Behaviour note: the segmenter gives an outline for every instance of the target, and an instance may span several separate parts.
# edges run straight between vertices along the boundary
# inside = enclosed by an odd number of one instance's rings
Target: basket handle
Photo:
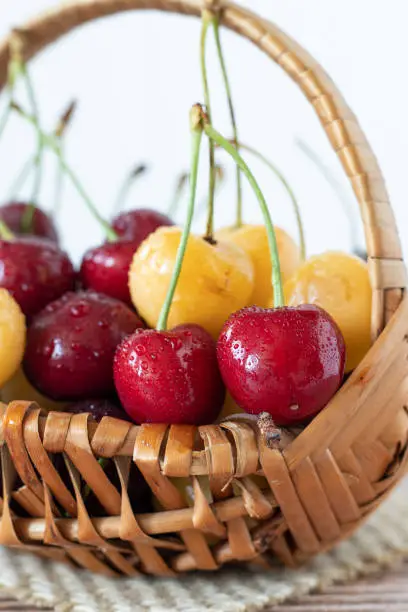
[[[220,22],[251,41],[279,65],[298,85],[312,105],[350,181],[359,203],[365,231],[370,277],[373,290],[372,329],[373,339],[380,333],[401,301],[406,284],[406,273],[397,229],[384,181],[376,159],[354,115],[331,80],[319,64],[293,40],[273,24],[244,9],[223,0],[216,2],[197,0],[75,0],[47,12],[17,29],[23,38],[25,56],[27,60],[51,43],[78,26],[98,18],[120,12],[137,9],[154,9],[199,16],[203,7],[213,3],[220,12]],[[6,84],[10,36],[0,42],[0,90]]]

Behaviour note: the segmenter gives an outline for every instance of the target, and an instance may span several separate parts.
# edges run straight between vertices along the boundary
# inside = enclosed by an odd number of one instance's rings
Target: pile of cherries
[[[283,229],[274,228],[262,191],[239,152],[245,148],[239,141],[218,29],[218,15],[204,10],[201,61],[206,109],[196,104],[191,111],[192,152],[189,202],[183,230],[175,225],[170,217],[152,209],[137,209],[119,214],[109,222],[102,219],[62,156],[60,126],[52,136],[42,132],[38,120],[13,103],[13,108],[35,126],[40,143],[54,151],[62,167],[106,231],[106,242],[87,251],[77,271],[61,247],[52,217],[30,202],[10,202],[0,208],[0,314],[3,318],[0,333],[0,378],[3,396],[11,384],[17,400],[21,383],[38,401],[62,403],[72,412],[90,411],[98,421],[104,414],[140,422],[207,424],[242,410],[252,414],[270,413],[278,426],[308,422],[326,405],[342,383],[343,375],[356,367],[370,346],[371,289],[366,263],[352,255],[333,251],[306,259],[302,224],[295,197],[280,173],[267,162],[289,191],[298,222],[300,247]],[[213,128],[205,63],[205,35],[210,24],[214,31],[227,94],[234,137],[230,142]],[[237,224],[214,232],[215,146],[223,149],[234,159],[237,170]],[[204,134],[210,142],[210,178],[207,227],[204,236],[191,234],[201,139]],[[241,174],[249,180],[264,217],[264,225],[249,225],[242,221]],[[22,77],[29,78],[20,55],[11,53]]]

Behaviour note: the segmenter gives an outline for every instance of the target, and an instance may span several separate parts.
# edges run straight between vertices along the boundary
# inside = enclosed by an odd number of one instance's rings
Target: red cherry
[[[128,421],[130,420],[126,412],[111,401],[107,399],[87,399],[71,404],[64,408],[64,412],[75,414],[90,413],[95,420],[95,421],[100,422],[103,417],[107,416]]]
[[[116,351],[114,363],[114,377],[116,387],[121,403],[132,419],[137,422],[150,422],[198,424],[208,424],[215,421],[223,405],[225,390],[218,368],[214,341],[204,329],[197,325],[188,324],[179,326],[170,331],[138,330],[123,342]]]
[[[23,218],[30,204],[22,202],[10,202],[0,207],[0,218],[15,235],[30,235],[48,239],[53,242],[58,243],[59,240],[57,231],[51,218],[42,210],[36,206],[34,208],[31,231],[25,233],[22,229]]]
[[[342,381],[345,364],[345,344],[339,328],[327,312],[314,305],[305,304],[297,307],[284,307],[273,309],[264,309],[256,307],[246,308],[234,313],[225,324],[218,341],[217,354],[219,365],[224,382],[237,404],[252,415],[268,411],[278,425],[287,425],[300,422],[313,416],[325,406],[338,389]]]
[[[24,361],[24,370],[31,383],[46,396],[56,399],[73,400],[104,397],[114,394],[113,369],[113,359],[116,347],[127,336],[143,325],[137,315],[121,302],[107,296],[93,292],[82,291],[77,293],[70,292],[49,305],[34,318],[27,334],[27,343]]]
[[[128,284],[128,272],[134,254],[138,247],[132,242],[119,241],[117,242],[109,242],[95,248],[88,250],[85,254],[82,261],[80,271],[80,280],[84,288],[88,288],[105,294],[127,303],[131,304],[130,294]]]
[[[115,217],[112,222],[112,227],[119,237],[124,240],[135,242],[135,251],[141,243],[152,233],[159,227],[164,226],[169,226],[173,225],[172,220],[166,215],[152,209],[137,209],[122,213]]]
[[[16,300],[26,316],[33,316],[41,310],[49,303],[74,288],[75,280],[75,271],[66,253],[47,240],[31,237],[19,237],[12,240],[0,240],[0,287],[7,289]]]

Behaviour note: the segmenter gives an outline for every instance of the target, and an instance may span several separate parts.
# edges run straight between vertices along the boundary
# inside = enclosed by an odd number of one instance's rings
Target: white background
[[[45,126],[50,129],[66,103],[74,97],[79,99],[78,113],[67,140],[68,158],[102,213],[109,216],[117,190],[126,172],[137,162],[145,161],[151,165],[151,171],[133,190],[127,206],[151,206],[166,210],[171,199],[176,175],[188,166],[189,156],[188,112],[192,103],[202,100],[198,63],[199,21],[165,14],[133,12],[101,20],[72,33],[32,62],[31,68]],[[407,6],[403,0],[273,0],[246,0],[243,4],[274,21],[307,48],[326,68],[357,115],[374,149],[386,178],[406,253],[408,248],[406,192],[408,118],[408,77],[405,59],[408,55]],[[223,41],[231,78],[242,140],[255,146],[272,159],[286,174],[298,196],[304,217],[309,252],[349,247],[349,225],[337,197],[319,173],[294,145],[294,137],[301,136],[314,148],[351,195],[339,165],[311,108],[291,80],[265,56],[249,44],[230,32],[223,32]],[[67,185],[60,221],[66,246],[77,260],[85,248],[101,240],[102,235],[73,188]],[[0,144],[0,198],[6,199],[13,178],[35,144],[31,128],[14,119]],[[297,234],[287,197],[276,180],[256,161],[251,164],[265,192],[276,222]],[[0,4],[0,34],[56,3],[50,0],[2,0]],[[210,39],[209,61],[216,126],[228,136],[230,131],[222,86]],[[235,198],[232,166],[225,156],[220,156],[227,169],[227,183],[217,199],[217,223],[221,224],[233,220]],[[41,199],[43,207],[52,207],[54,177],[53,158],[49,155]],[[253,195],[245,189],[245,215],[249,221],[259,216]],[[203,154],[200,199],[204,197],[206,185],[206,158]],[[31,193],[29,184],[24,195]]]

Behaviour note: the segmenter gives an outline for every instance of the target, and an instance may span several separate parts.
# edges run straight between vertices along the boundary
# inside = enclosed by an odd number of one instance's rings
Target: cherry
[[[107,296],[93,292],[82,291],[77,293],[70,292],[50,304],[34,318],[28,331],[24,367],[27,377],[38,390],[51,398],[71,400],[106,397],[114,393],[113,373],[112,368],[114,353],[117,346],[125,337],[143,325],[137,315],[121,302]]]
[[[214,341],[208,333],[198,325],[187,324],[176,327],[170,331],[139,330],[123,341],[116,351],[114,363],[114,376],[116,388],[123,407],[135,422],[153,422],[203,424],[209,424],[215,420],[223,405],[225,391],[218,368]]]
[[[129,417],[125,411],[110,400],[106,399],[87,399],[71,404],[64,408],[64,412],[68,412],[73,414],[90,413],[95,420],[99,423],[103,417],[107,416],[128,421]]]
[[[114,377],[116,389],[123,407],[136,422],[153,422],[203,424],[212,423],[221,410],[225,395],[225,389],[218,369],[215,344],[209,333],[199,326],[191,323],[177,326],[170,331],[166,331],[170,308],[174,297],[187,246],[193,217],[198,173],[199,155],[202,132],[196,126],[197,111],[193,109],[191,115],[192,149],[190,196],[186,222],[180,240],[172,274],[167,292],[158,321],[156,330],[139,330],[121,343],[116,352],[114,362]]]
[[[10,202],[0,207],[0,218],[15,235],[22,235],[26,234],[48,239],[53,242],[58,243],[58,234],[52,219],[42,210],[36,206],[33,209],[32,221],[30,225],[30,230],[24,231],[24,217],[32,205],[24,202]]]
[[[173,225],[172,220],[166,215],[152,209],[136,209],[130,211],[124,212],[115,217],[112,221],[112,227],[121,240],[134,242],[136,251],[140,244],[152,233],[159,227],[164,226],[169,226]]]
[[[109,242],[95,248],[90,249],[85,254],[82,261],[79,276],[81,282],[84,288],[89,288],[120,300],[131,305],[131,299],[128,284],[128,279],[129,269],[135,252],[137,248],[133,242],[123,241],[117,242]]]
[[[10,240],[0,240],[0,286],[8,290],[20,306],[25,315],[30,317],[36,314],[49,303],[74,288],[75,278],[75,271],[66,253],[49,241],[31,237],[18,237]]]
[[[311,417],[324,407],[340,386],[344,374],[345,360],[345,344],[339,328],[330,315],[318,306],[307,304],[292,308],[283,306],[284,300],[277,239],[268,208],[259,186],[250,170],[233,145],[214,129],[199,104],[197,108],[201,119],[199,125],[206,135],[229,153],[245,174],[254,191],[263,214],[270,250],[275,309],[265,309],[258,307],[245,308],[231,315],[225,324],[217,343],[217,357],[223,379],[234,400],[247,411],[254,414],[269,412],[277,424],[288,424],[301,421]]]
[[[269,411],[278,425],[288,425],[310,418],[324,407],[340,386],[343,377],[345,364],[345,344],[339,328],[327,312],[315,305],[306,304],[296,307],[285,307],[273,309],[264,309],[257,307],[246,308],[232,315],[226,323],[218,341],[217,355],[222,377],[229,391],[240,407],[253,414]]]

